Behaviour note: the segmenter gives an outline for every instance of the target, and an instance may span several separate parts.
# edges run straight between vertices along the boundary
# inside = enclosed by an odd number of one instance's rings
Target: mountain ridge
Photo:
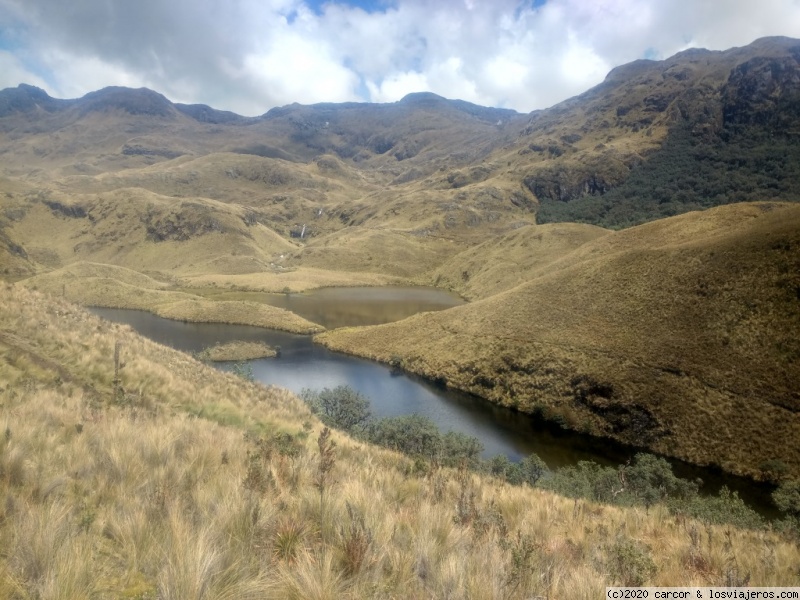
[[[793,200],[792,171],[762,183],[758,174],[769,167],[762,163],[750,167],[757,190],[769,196],[740,193],[722,177],[704,200],[684,197],[679,188],[668,188],[666,201],[656,191],[628,181],[644,167],[660,170],[674,158],[660,151],[673,142],[700,167],[721,157],[715,171],[733,169],[739,160],[734,149],[760,143],[771,161],[793,154],[796,145],[789,137],[800,129],[800,41],[789,38],[762,38],[747,46],[723,51],[691,49],[661,61],[641,60],[614,68],[600,85],[552,107],[526,114],[448,99],[429,93],[410,94],[396,103],[326,103],[275,107],[258,117],[245,117],[199,105],[175,104],[149,89],[106,88],[72,100],[56,100],[37,88],[25,85],[0,91],[0,130],[8,133],[14,143],[0,143],[0,150],[9,160],[4,172],[18,176],[33,165],[49,170],[53,160],[73,170],[86,161],[74,161],[74,145],[47,149],[54,141],[43,137],[56,132],[74,135],[70,128],[82,124],[87,146],[96,146],[100,171],[119,170],[188,155],[230,151],[307,163],[329,153],[360,171],[389,174],[388,186],[469,188],[488,180],[500,188],[514,186],[541,222],[578,221],[618,228],[673,214],[734,201],[766,199]],[[478,182],[459,169],[490,169]],[[111,144],[110,129],[119,131],[120,143]],[[624,199],[633,195],[640,197],[638,209]],[[445,182],[431,179],[444,169]],[[125,160],[117,154],[150,158]],[[37,147],[26,151],[22,139]],[[777,136],[777,142],[768,142],[763,136]],[[35,113],[36,106],[45,107],[45,114]],[[166,131],[157,121],[169,120]],[[701,146],[694,153],[687,145]]]
[[[0,91],[0,276],[86,303],[128,305],[155,311],[168,300],[179,307],[169,314],[195,317],[204,303],[181,295],[204,289],[281,293],[338,285],[428,284],[454,290],[475,302],[459,309],[370,330],[328,332],[322,339],[338,348],[382,360],[404,357],[407,369],[505,404],[559,420],[569,427],[636,443],[652,424],[652,448],[757,477],[760,463],[781,457],[773,442],[747,446],[749,455],[736,454],[728,425],[710,437],[691,420],[691,405],[702,411],[708,427],[742,413],[754,423],[795,407],[797,344],[785,333],[800,330],[797,202],[800,192],[800,40],[766,39],[727,51],[687,51],[663,61],[639,61],[613,70],[601,84],[554,107],[524,115],[418,93],[395,103],[293,104],[250,119],[200,105],[176,105],[155,91],[107,88],[77,100],[56,100],[31,85]],[[129,270],[170,286],[169,291],[146,286]],[[786,451],[787,468],[800,473],[795,446]],[[258,311],[229,304],[238,322]],[[783,426],[796,427],[790,414]]]

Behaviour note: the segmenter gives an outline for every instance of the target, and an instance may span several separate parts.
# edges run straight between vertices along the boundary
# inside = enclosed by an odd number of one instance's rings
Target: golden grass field
[[[169,290],[166,285],[147,276],[125,268],[83,262],[73,264],[67,267],[25,279],[21,285],[63,297],[83,305],[146,310],[163,317],[189,322],[212,322],[253,325],[304,334],[319,332],[324,328],[288,311],[253,301],[212,301],[193,294]]]
[[[245,298],[249,292],[299,292],[323,286],[423,283],[451,289],[475,301],[470,305],[378,328],[335,331],[318,339],[333,348],[386,362],[401,357],[405,369],[479,395],[491,401],[559,421],[571,429],[614,438],[703,465],[715,464],[730,472],[760,477],[762,463],[780,459],[794,475],[800,473],[800,447],[786,440],[798,439],[797,394],[800,317],[796,305],[799,218],[795,205],[778,203],[738,204],[679,216],[616,232],[581,224],[522,225],[481,242],[357,225],[300,243],[264,233],[242,219],[242,207],[193,199],[191,208],[154,194],[128,190],[78,200],[62,198],[56,211],[16,190],[11,207],[22,215],[8,230],[31,241],[26,245],[39,273],[19,283],[86,305],[133,308],[180,320],[259,325],[299,333],[316,333],[323,328],[285,310]],[[69,206],[81,206],[95,221],[67,216]],[[176,239],[148,240],[145,224],[155,214],[148,227]]]
[[[499,403],[554,420],[571,429],[613,438],[693,462],[759,478],[764,463],[780,460],[794,477],[800,476],[800,366],[800,261],[800,218],[794,206],[777,202],[729,205],[616,231],[578,223],[536,224],[543,206],[557,207],[622,186],[633,170],[651,160],[675,131],[688,131],[711,162],[726,143],[745,163],[763,150],[763,140],[783,140],[795,126],[767,127],[794,117],[780,108],[793,84],[796,40],[774,37],[723,52],[689,51],[663,61],[639,61],[613,69],[603,83],[550,109],[523,115],[420,94],[386,105],[290,105],[259,118],[230,124],[198,121],[152,90],[104,90],[63,110],[41,110],[30,90],[0,90],[7,107],[0,120],[0,278],[77,304],[141,309],[172,319],[258,325],[298,333],[322,333],[322,326],[249,297],[263,293],[297,293],[332,286],[432,285],[458,293],[472,304],[379,327],[324,332],[317,340],[333,348],[384,361]],[[782,172],[764,184],[723,160],[723,177],[769,200],[793,180],[789,154],[762,169]],[[754,77],[780,75],[772,96],[760,97]],[[725,119],[741,119],[751,138],[726,129]],[[685,171],[678,178],[700,189],[708,183]],[[750,74],[734,86],[733,71]]]
[[[322,435],[322,426],[297,398],[285,391],[253,384],[134,334],[130,328],[102,321],[61,298],[47,296],[14,284],[0,285],[0,525],[0,598],[160,598],[182,600],[206,598],[598,598],[609,584],[724,585],[748,582],[752,586],[800,586],[800,549],[775,533],[706,525],[671,515],[662,507],[622,509],[566,499],[536,489],[513,487],[488,477],[445,469],[418,476],[407,458],[332,433],[333,451]],[[123,363],[115,380],[115,346]],[[328,461],[321,462],[320,439]]]

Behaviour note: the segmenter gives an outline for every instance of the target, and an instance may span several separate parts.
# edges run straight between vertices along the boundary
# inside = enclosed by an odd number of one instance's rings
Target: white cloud
[[[21,83],[25,83],[46,89],[49,87],[43,79],[28,69],[17,56],[7,51],[0,50],[0,89],[10,87],[15,87]]]
[[[427,81],[426,77],[422,74],[415,72],[405,72],[401,73],[394,73],[379,83],[370,81],[366,83],[370,93],[371,99],[376,102],[393,102],[398,100],[410,93],[417,92],[421,90],[429,90],[430,86]]]
[[[52,73],[52,77],[55,86],[63,97],[73,98],[82,96],[87,93],[108,86],[124,86],[134,88],[152,86],[149,80],[133,72],[126,70],[124,66],[116,66],[93,56],[77,56],[57,49],[53,49],[43,55],[44,63]]]
[[[646,56],[665,58],[687,47],[725,48],[744,45],[767,34],[800,37],[800,2],[793,0],[640,0],[550,0],[536,8],[531,0],[441,0],[434,5],[426,0],[396,0],[393,4],[377,2],[373,12],[333,1],[319,4],[322,12],[316,12],[303,0],[139,0],[135,2],[109,2],[105,0],[0,0],[0,85],[52,82],[54,93],[72,97],[106,85],[148,85],[175,100],[202,103],[247,114],[260,114],[278,104],[352,100],[393,101],[413,91],[432,91],[440,95],[526,111],[545,107],[598,84],[612,67]],[[3,45],[4,32],[14,31],[13,47]]]
[[[291,31],[286,31],[274,36],[269,48],[262,52],[246,56],[244,62],[243,76],[253,82],[253,87],[274,98],[280,103],[300,102],[306,104],[320,102],[340,102],[358,99],[355,90],[358,83],[358,77],[338,61],[336,57],[325,44]]]

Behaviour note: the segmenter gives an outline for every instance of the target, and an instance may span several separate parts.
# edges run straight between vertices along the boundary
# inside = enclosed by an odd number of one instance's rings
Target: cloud
[[[435,4],[422,0],[329,1],[309,0],[141,0],[134,2],[103,0],[0,0],[0,85],[15,85],[23,81],[40,85],[56,96],[73,97],[107,85],[148,86],[179,102],[201,102],[253,116],[280,104],[346,100],[393,101],[412,91],[432,91],[443,96],[526,111],[549,106],[600,82],[612,67],[643,57],[665,58],[688,47],[725,48],[744,45],[767,34],[800,37],[800,2],[796,0],[639,0],[441,0]]]
[[[0,89],[8,87],[14,87],[23,82],[42,87],[47,85],[45,81],[39,76],[29,70],[17,56],[5,50],[0,50]]]

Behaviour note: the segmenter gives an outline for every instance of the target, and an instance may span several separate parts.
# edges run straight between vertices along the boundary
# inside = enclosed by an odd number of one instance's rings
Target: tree
[[[514,485],[518,485],[527,484],[534,487],[547,471],[547,466],[537,454],[533,453],[518,463],[509,463],[506,458],[507,465],[500,461],[492,465],[492,469],[498,468],[504,468],[504,475],[508,482]]]

